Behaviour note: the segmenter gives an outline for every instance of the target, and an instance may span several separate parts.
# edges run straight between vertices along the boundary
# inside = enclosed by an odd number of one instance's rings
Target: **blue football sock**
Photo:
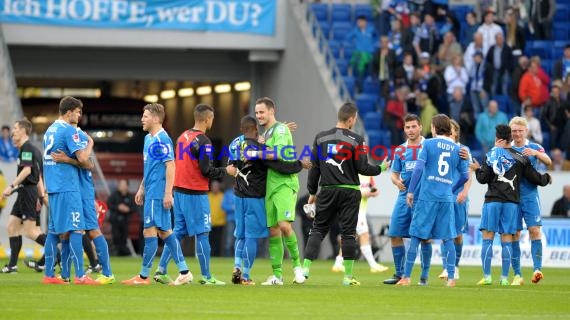
[[[415,237],[411,237],[411,240],[406,257],[404,273],[404,277],[409,278],[411,274],[415,260],[416,260],[418,247],[420,243],[420,239]]]
[[[446,259],[447,263],[446,267],[448,274],[448,279],[454,279],[455,277],[455,264],[456,256],[455,247],[453,243],[453,240],[449,239],[447,240],[443,240],[443,243],[445,247],[446,255]]]
[[[174,234],[170,234],[167,238],[164,239],[165,247],[169,248],[171,256],[176,264],[179,271],[180,272],[188,271],[188,267],[184,258],[181,248],[180,243]]]
[[[156,254],[158,247],[158,239],[155,235],[151,237],[145,237],[144,239],[145,243],[143,251],[143,261],[141,269],[140,275],[144,277],[148,277],[152,266],[153,260]]]
[[[92,240],[96,248],[96,252],[99,262],[102,267],[102,271],[103,275],[107,276],[111,276],[112,274],[110,263],[108,245],[103,235],[101,235]]]
[[[492,246],[493,240],[485,240],[485,238],[482,242],[481,258],[484,276],[487,277],[491,276],[491,263],[493,254],[493,250]]]
[[[243,253],[244,268],[243,277],[246,279],[250,279],[250,271],[254,263],[256,255],[257,255],[257,239],[253,238],[246,238],[244,242],[245,242]]]
[[[54,272],[54,268],[56,261],[57,245],[59,238],[57,234],[48,233],[46,237],[46,241],[44,246],[45,264],[44,274],[48,277],[53,277],[55,276]]]
[[[242,268],[243,260],[242,256],[245,243],[245,239],[243,238],[236,238],[235,242],[234,259],[234,267],[237,268],[241,269]]]
[[[395,246],[397,247],[392,247],[393,259],[394,257],[395,273],[396,275],[401,277],[403,275],[404,269],[405,250],[405,246]]]
[[[521,276],[521,269],[520,260],[521,256],[520,243],[517,239],[517,241],[513,241],[511,244],[512,248],[512,255],[511,260],[512,266],[514,273],[514,275],[518,275]]]
[[[210,263],[211,249],[209,241],[209,233],[204,233],[196,235],[196,251],[197,257],[199,261],[202,276],[207,279],[211,279],[210,268]]]
[[[501,242],[502,250],[501,256],[502,258],[502,272],[501,274],[502,278],[507,278],[508,276],[511,264],[512,248],[511,242]]]
[[[456,256],[455,266],[459,267],[459,262],[462,254],[463,242],[459,243],[454,243],[455,251],[456,253],[455,258]]]
[[[441,253],[442,263],[443,269],[446,269],[447,261],[447,254],[445,246],[443,240],[440,245],[440,249]]]
[[[65,240],[61,240],[62,247],[61,254],[61,277],[65,279],[69,279],[71,274],[71,266],[70,247],[70,243],[69,239],[63,239]]]
[[[531,253],[533,261],[534,271],[539,270],[541,270],[542,264],[542,243],[541,239],[537,239],[539,240],[532,240],[531,243]]]
[[[428,279],[431,265],[432,249],[432,244],[430,243],[422,242],[421,245],[421,279]]]
[[[84,276],[83,249],[83,235],[79,233],[75,232],[71,232],[70,239],[70,249],[71,253],[70,254],[73,264],[74,264],[75,274],[76,277],[80,278]]]

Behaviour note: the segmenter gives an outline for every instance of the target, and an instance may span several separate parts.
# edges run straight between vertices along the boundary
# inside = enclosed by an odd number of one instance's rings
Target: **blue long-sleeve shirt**
[[[347,34],[344,41],[354,45],[356,51],[374,53],[375,45],[378,39],[376,32],[373,27],[367,26],[363,31],[356,26],[351,32]]]
[[[494,146],[495,138],[495,127],[500,124],[508,124],[508,119],[505,113],[499,111],[494,115],[492,116],[486,111],[480,114],[477,119],[475,131],[475,134],[478,141],[489,149]]]

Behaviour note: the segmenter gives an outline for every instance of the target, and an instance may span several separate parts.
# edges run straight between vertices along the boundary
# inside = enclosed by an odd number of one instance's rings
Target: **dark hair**
[[[275,104],[273,100],[271,98],[267,97],[261,97],[263,98],[258,98],[255,103],[256,105],[259,104],[264,104],[266,105],[268,109],[275,109]]]
[[[247,116],[242,117],[240,123],[240,128],[242,132],[243,133],[250,132],[255,130],[256,132],[257,128],[257,119],[249,115],[245,115]]]
[[[474,16],[473,17],[475,18],[475,20],[477,19],[477,15],[475,11],[468,11],[467,13],[466,11],[465,18],[470,14]]]
[[[354,103],[349,102],[345,102],[341,107],[338,112],[338,121],[343,122],[347,121],[349,118],[353,117],[357,114],[358,110]]]
[[[360,15],[356,17],[356,20],[367,20],[366,16],[362,15]]]
[[[60,100],[59,109],[59,114],[61,115],[65,115],[68,111],[72,111],[78,108],[82,109],[83,105],[82,101],[76,98],[69,96],[65,96]]]
[[[565,45],[564,50],[569,49],[570,49],[570,43]]]
[[[194,117],[195,121],[202,121],[207,120],[211,112],[212,116],[214,113],[214,108],[207,104],[197,104],[194,110]]]
[[[6,125],[3,125],[1,128],[2,131],[6,130],[10,131],[10,127]]]
[[[447,115],[443,114],[436,114],[432,119],[432,124],[434,127],[436,135],[444,135],[448,136],[451,135],[451,126],[450,119]]]
[[[512,140],[511,130],[510,126],[502,124],[496,126],[496,138],[499,139],[506,140],[509,144]]]
[[[419,116],[415,114],[408,114],[402,119],[404,119],[404,123],[415,121],[420,125],[421,125],[421,121]]]
[[[29,120],[25,119],[22,119],[15,122],[15,124],[17,124],[19,128],[24,129],[26,133],[26,135],[30,135],[32,132],[32,124]]]
[[[158,116],[159,120],[161,124],[164,120],[165,116],[165,110],[163,105],[156,103],[152,103],[144,106],[143,111],[148,111],[153,115]]]

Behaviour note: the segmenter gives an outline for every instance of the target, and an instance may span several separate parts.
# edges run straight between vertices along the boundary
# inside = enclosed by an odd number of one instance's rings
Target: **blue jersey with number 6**
[[[421,187],[419,195],[420,200],[436,202],[455,202],[452,189],[457,176],[459,176],[463,173],[468,172],[468,161],[463,161],[459,156],[459,152],[460,146],[456,144],[453,140],[447,137],[439,136],[425,141],[418,158],[418,161],[423,161],[425,164],[420,183]]]
[[[80,136],[75,127],[62,120],[56,120],[47,130],[44,136],[44,179],[48,193],[73,192],[80,192],[78,168],[72,165],[64,163],[57,163],[51,159],[51,152],[61,151],[71,158],[75,158],[75,152],[83,149],[88,145],[81,141]]]

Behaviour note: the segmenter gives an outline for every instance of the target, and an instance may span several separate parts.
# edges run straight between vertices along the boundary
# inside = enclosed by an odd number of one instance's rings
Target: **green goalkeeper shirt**
[[[290,161],[297,160],[291,133],[287,126],[280,122],[276,122],[273,126],[266,130],[264,134],[265,141],[265,145],[275,150],[275,153],[279,159]],[[273,193],[283,186],[287,186],[296,192],[299,190],[298,174],[282,174],[273,169],[269,169],[267,175],[267,181],[266,198],[270,198]]]

